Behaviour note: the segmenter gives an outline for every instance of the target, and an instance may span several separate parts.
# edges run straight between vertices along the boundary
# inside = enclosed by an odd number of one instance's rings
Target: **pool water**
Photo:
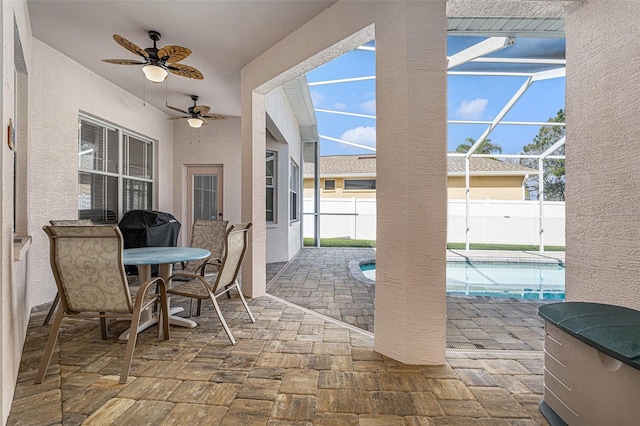
[[[488,262],[447,262],[447,293],[463,295],[525,298],[526,299],[564,300],[565,289],[565,269],[563,265],[557,264],[530,263]],[[366,277],[375,280],[375,263],[368,263],[360,266]]]

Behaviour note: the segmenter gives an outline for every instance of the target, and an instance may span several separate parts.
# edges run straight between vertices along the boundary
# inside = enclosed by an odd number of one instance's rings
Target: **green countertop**
[[[618,306],[597,303],[581,302],[565,302],[544,305],[539,307],[538,313],[542,318],[581,341],[626,364],[640,370],[640,311]]]

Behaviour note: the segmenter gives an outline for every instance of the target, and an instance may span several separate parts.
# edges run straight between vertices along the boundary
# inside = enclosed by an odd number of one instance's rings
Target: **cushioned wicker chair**
[[[210,299],[228,337],[232,344],[237,344],[221,312],[216,299],[222,295],[227,294],[235,288],[252,322],[256,322],[242,293],[240,284],[237,279],[247,246],[248,231],[252,224],[248,222],[230,226],[225,235],[225,248],[218,273],[209,281],[201,274],[178,272],[167,279],[173,283],[167,291],[171,295],[177,295],[199,300]]]
[[[92,220],[88,219],[81,219],[77,220],[50,220],[50,224],[54,226],[91,226],[94,224]],[[48,325],[52,317],[55,310],[59,303],[59,295],[57,292],[52,304],[42,325]],[[104,327],[103,332],[103,339],[106,339],[106,327]]]
[[[164,339],[169,339],[169,329],[166,286],[162,278],[153,278],[141,284],[133,300],[126,276],[123,261],[123,238],[117,226],[113,226],[47,226],[43,228],[50,240],[50,262],[60,297],[60,306],[56,314],[38,372],[34,383],[42,383],[52,356],[63,318],[91,317],[103,319],[127,316],[132,316],[131,329],[136,330],[140,321],[141,312],[156,302],[161,304],[163,333]],[[127,343],[119,383],[126,383],[130,368],[138,333],[131,333]],[[149,293],[148,289],[157,283],[159,294]]]

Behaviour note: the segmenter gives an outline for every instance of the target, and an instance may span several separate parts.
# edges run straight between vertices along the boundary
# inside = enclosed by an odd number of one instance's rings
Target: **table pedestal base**
[[[186,318],[175,316],[175,314],[184,310],[182,307],[175,307],[169,309],[169,324],[172,325],[188,328],[195,328],[198,324],[194,321]],[[145,330],[153,325],[157,324],[159,321],[159,313],[152,313],[150,308],[149,308],[142,312],[141,319],[137,331],[138,333]],[[128,340],[130,331],[130,328],[121,333],[118,340]]]

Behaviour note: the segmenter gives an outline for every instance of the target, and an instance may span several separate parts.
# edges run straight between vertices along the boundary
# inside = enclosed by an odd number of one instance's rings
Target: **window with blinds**
[[[291,161],[290,188],[290,221],[295,221],[299,220],[299,199],[300,177],[299,169],[298,165]]]
[[[121,129],[80,115],[79,124],[78,166],[79,170],[78,207],[80,219],[90,219],[98,223],[117,223],[120,217],[131,209],[152,209],[153,167],[153,142],[140,136],[132,134]]]
[[[268,151],[266,153],[266,222],[271,223],[275,223],[275,208],[276,204],[275,199],[276,161],[276,152]]]

